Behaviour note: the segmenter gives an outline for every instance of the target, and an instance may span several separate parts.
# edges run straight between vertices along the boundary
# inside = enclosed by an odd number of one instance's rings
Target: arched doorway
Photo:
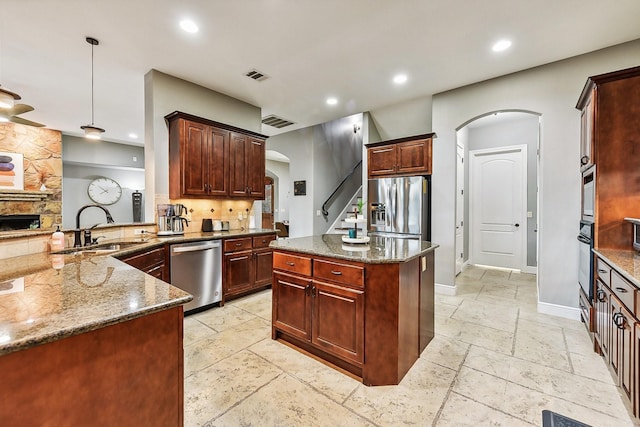
[[[265,180],[265,199],[262,203],[262,228],[267,229],[274,229],[274,181],[272,177],[266,175]]]
[[[472,203],[478,203],[478,194],[491,194],[492,189],[482,188],[479,180],[472,177],[473,172],[470,167],[472,154],[500,157],[500,153],[509,153],[517,146],[524,146],[522,179],[524,183],[523,190],[523,220],[515,221],[508,227],[510,231],[519,230],[522,240],[522,259],[519,270],[533,274],[537,272],[538,204],[538,161],[539,135],[541,116],[535,112],[519,110],[490,112],[476,117],[464,123],[456,132],[456,143],[463,159],[458,162],[458,168],[462,168],[464,178],[458,180],[456,191],[461,196],[456,199],[456,227],[461,227],[463,235],[455,240],[456,254],[463,257],[465,263],[479,263],[474,258],[473,248],[486,248],[491,246],[478,244],[480,226],[478,212],[482,211],[481,206],[472,207]],[[509,234],[502,233],[501,238]],[[456,274],[460,271],[456,268]]]

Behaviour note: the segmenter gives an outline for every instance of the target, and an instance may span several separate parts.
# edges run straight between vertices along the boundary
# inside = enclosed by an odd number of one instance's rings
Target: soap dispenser
[[[52,251],[56,251],[63,250],[65,246],[65,236],[63,232],[61,231],[59,226],[58,225],[56,231],[52,234],[51,243],[51,249]]]

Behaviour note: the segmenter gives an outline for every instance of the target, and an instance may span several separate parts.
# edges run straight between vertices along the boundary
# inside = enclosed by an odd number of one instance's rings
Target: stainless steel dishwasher
[[[221,241],[215,241],[204,241],[170,245],[170,260],[171,284],[193,295],[193,300],[184,305],[185,314],[193,313],[222,300],[222,252]]]

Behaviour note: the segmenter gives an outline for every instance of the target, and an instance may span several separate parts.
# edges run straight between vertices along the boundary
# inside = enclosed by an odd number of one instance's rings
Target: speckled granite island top
[[[0,259],[0,356],[130,320],[186,303],[192,299],[191,295],[167,283],[152,277],[114,258],[125,254],[172,243],[246,236],[268,233],[273,230],[258,230],[208,233],[193,233],[165,238],[152,237],[119,251],[104,255],[91,256],[86,253],[57,255],[45,253]]]
[[[636,251],[624,250],[600,249],[594,249],[594,252],[614,267],[627,279],[633,283],[636,287],[640,288],[640,256]]]
[[[342,241],[342,235],[336,234],[325,234],[325,235],[295,238],[279,239],[271,242],[270,247],[278,249],[320,256],[324,256],[373,264],[405,262],[436,249],[438,245],[430,242],[408,239],[389,237],[372,236],[370,242],[366,244],[347,244]]]

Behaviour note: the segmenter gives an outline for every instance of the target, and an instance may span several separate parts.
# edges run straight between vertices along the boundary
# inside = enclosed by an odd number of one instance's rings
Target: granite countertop
[[[623,275],[628,280],[633,283],[636,287],[640,288],[640,256],[636,251],[628,250],[600,249],[594,249],[593,251]]]
[[[342,235],[338,234],[324,234],[326,235],[296,238],[279,239],[271,242],[270,247],[277,249],[314,255],[330,257],[366,263],[394,263],[405,262],[432,251],[439,246],[430,242],[408,239],[390,237],[372,236],[369,244],[348,244],[342,242]]]
[[[78,252],[66,254],[53,254],[43,253],[0,259],[0,355],[3,355],[140,317],[189,302],[193,298],[189,294],[167,283],[152,277],[114,258],[130,253],[171,243],[249,236],[276,232],[268,229],[256,229],[206,233],[187,233],[182,236],[138,238],[139,244],[127,247],[123,250],[102,255]]]

